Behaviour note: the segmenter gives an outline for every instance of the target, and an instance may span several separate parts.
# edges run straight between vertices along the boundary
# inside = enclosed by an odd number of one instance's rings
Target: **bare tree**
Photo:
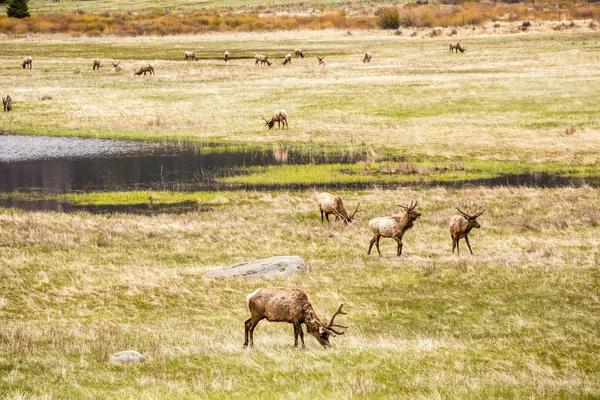
[[[340,196],[324,192],[317,195],[316,200],[320,210],[322,223],[324,222],[324,216],[328,223],[330,223],[329,218],[329,214],[334,214],[336,220],[341,218],[346,225],[351,225],[357,213],[361,212],[360,208],[360,203],[359,201],[354,212],[350,216],[344,206],[343,202]]]
[[[245,337],[244,346],[253,347],[253,333],[257,323],[263,319],[273,322],[288,322],[294,325],[295,348],[298,346],[298,337],[300,337],[303,349],[305,345],[302,324],[306,324],[307,332],[316,338],[323,347],[330,347],[329,336],[344,335],[345,331],[336,331],[336,326],[347,330],[347,326],[338,325],[334,323],[336,316],[341,314],[346,316],[346,312],[342,311],[343,303],[339,306],[329,322],[325,320],[320,320],[316,313],[305,292],[297,289],[273,288],[261,288],[245,297],[252,317],[245,321]]]
[[[458,212],[463,216],[454,216],[450,219],[449,226],[450,233],[453,243],[452,253],[456,249],[459,254],[459,240],[464,238],[472,255],[473,253],[469,242],[468,233],[474,228],[479,229],[480,226],[476,219],[485,211],[485,209],[472,215],[470,215],[462,211],[457,207]]]
[[[289,130],[289,127],[287,121],[287,115],[285,110],[283,109],[279,109],[281,110],[276,110],[273,114],[271,120],[267,121],[261,114],[261,116],[265,123],[265,126],[268,126],[270,130],[274,127],[274,123],[277,122],[278,124],[278,128],[281,129],[281,124],[282,122],[285,130],[286,126]]]
[[[397,214],[387,217],[379,217],[375,218],[368,223],[374,235],[369,245],[368,254],[370,254],[373,244],[375,244],[380,257],[379,241],[381,237],[392,238],[398,243],[397,252],[397,256],[401,255],[403,245],[402,240],[403,237],[406,232],[413,227],[414,221],[421,216],[420,212],[415,211],[415,209],[418,205],[418,201],[410,204],[410,206],[398,205],[405,210],[405,214]]]

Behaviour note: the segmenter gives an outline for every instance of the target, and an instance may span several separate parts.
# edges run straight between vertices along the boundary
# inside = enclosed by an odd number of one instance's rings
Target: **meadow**
[[[582,21],[563,32],[541,23],[528,32],[513,33],[520,23],[461,28],[457,36],[430,37],[431,29],[406,29],[401,37],[385,31],[355,31],[351,37],[341,30],[211,34],[199,36],[73,38],[59,35],[1,39],[0,88],[14,97],[14,111],[0,114],[1,129],[20,133],[163,141],[224,142],[233,145],[307,147],[367,152],[366,160],[340,168],[334,165],[250,169],[233,181],[246,185],[301,183],[309,187],[349,179],[364,179],[367,188],[339,190],[349,208],[360,201],[364,210],[355,226],[321,225],[313,190],[237,190],[195,193],[149,192],[16,194],[66,200],[81,204],[119,204],[197,201],[199,212],[148,215],[35,212],[0,208],[0,395],[8,399],[89,398],[424,398],[598,398],[600,394],[600,191],[597,184],[550,188],[451,184],[465,176],[479,178],[524,172],[598,178],[599,164],[600,34]],[[307,291],[320,317],[328,318],[343,301],[349,329],[325,350],[309,335],[306,350],[294,349],[291,325],[261,322],[255,332],[255,349],[243,349],[243,322],[249,315],[244,296],[263,286],[297,287]],[[300,255],[312,266],[309,272],[282,279],[205,280],[201,275],[212,268],[275,255]],[[411,200],[419,200],[422,216],[405,236],[403,255],[396,258],[393,240],[381,239],[382,257],[365,254],[371,235],[366,223],[375,216],[390,215]],[[453,255],[447,224],[456,207],[487,209],[470,235],[474,256],[461,244],[463,252]],[[148,358],[140,366],[109,363],[111,353],[132,347]],[[290,130],[266,129],[261,119],[280,107],[287,110]],[[132,71],[144,62],[155,64],[156,77],[134,76]],[[299,46],[307,56],[282,67],[283,56]],[[275,63],[270,67],[255,67],[254,53],[268,54]],[[464,54],[449,54],[447,42],[457,40],[468,49]],[[23,70],[19,63],[26,53],[34,57],[33,70]],[[183,62],[184,50],[194,50],[201,60]],[[122,61],[123,73],[110,72],[111,60]],[[92,72],[92,59],[101,57],[105,68]],[[361,63],[366,50],[373,51],[373,62]],[[220,57],[227,49],[234,58],[226,64]],[[316,55],[325,55],[326,66],[316,66]]]

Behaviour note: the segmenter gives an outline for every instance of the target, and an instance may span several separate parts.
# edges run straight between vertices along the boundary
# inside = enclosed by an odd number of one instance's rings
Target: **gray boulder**
[[[138,352],[134,350],[128,350],[124,351],[118,352],[111,356],[111,361],[118,363],[140,363],[144,361],[144,356]]]
[[[237,264],[227,267],[214,269],[204,274],[203,278],[216,278],[242,276],[247,277],[262,277],[266,276],[273,277],[285,277],[300,272],[308,270],[308,264],[298,256],[277,256],[270,258],[248,262]]]

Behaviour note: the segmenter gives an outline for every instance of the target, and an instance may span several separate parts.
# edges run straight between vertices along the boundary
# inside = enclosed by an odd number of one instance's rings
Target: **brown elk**
[[[342,310],[343,302],[338,308],[329,321],[319,319],[305,292],[297,289],[273,288],[261,288],[245,297],[252,317],[245,321],[245,340],[243,345],[253,347],[253,331],[260,320],[265,319],[271,322],[287,322],[293,324],[295,341],[293,346],[298,347],[298,337],[300,337],[303,349],[305,346],[302,324],[306,325],[307,332],[316,338],[323,347],[330,347],[329,336],[343,335],[346,331],[336,331],[335,326],[345,329],[349,327],[333,323],[338,314],[346,315],[347,313]]]
[[[101,68],[101,61],[98,59],[94,59],[93,62],[93,70],[99,69],[98,70]]]
[[[462,214],[462,216],[454,216],[450,219],[449,226],[450,233],[453,243],[452,253],[456,249],[459,254],[459,240],[464,238],[472,255],[473,253],[469,242],[468,233],[474,228],[479,229],[480,226],[476,219],[485,211],[485,209],[472,215],[470,215],[462,211],[457,207],[458,212]]]
[[[271,64],[268,60],[268,56],[260,55],[261,54],[256,54],[255,56],[256,62],[255,60],[255,65],[258,65],[259,61],[261,66],[265,64],[265,63],[269,66],[271,66]]]
[[[318,61],[318,65],[325,65],[325,62],[323,60],[325,56],[321,57],[318,57],[317,55]]]
[[[199,56],[198,58],[193,51],[185,51],[184,54],[184,58],[187,62],[190,58],[191,59],[195,61],[197,61],[199,60]]]
[[[458,53],[459,50],[462,54],[463,53],[466,51],[466,48],[462,47],[458,42],[450,42],[449,45],[449,51]]]
[[[4,111],[11,111],[12,109],[12,99],[10,95],[8,94],[4,94],[2,97],[3,107]]]
[[[224,56],[224,61],[227,62],[229,58],[230,54],[228,51],[225,51]]]
[[[356,214],[363,211],[359,209],[361,203],[359,201],[354,212],[350,216],[345,208],[342,200],[340,196],[324,192],[317,195],[316,200],[318,206],[320,210],[322,223],[324,223],[324,216],[328,223],[330,223],[329,218],[329,214],[334,214],[336,221],[341,218],[346,225],[351,225],[354,219]]]
[[[418,206],[418,202],[411,203],[409,206],[397,205],[405,210],[405,214],[397,214],[387,217],[379,217],[375,218],[369,222],[369,226],[373,232],[374,236],[370,242],[368,253],[369,255],[374,243],[380,256],[379,241],[381,237],[392,238],[398,243],[397,252],[397,256],[401,255],[403,246],[402,239],[404,234],[413,227],[414,221],[422,215],[414,209]]]
[[[112,62],[113,67],[112,71],[116,72],[120,72],[122,69],[123,68],[119,65],[120,63],[120,61],[116,62],[118,63]]]
[[[151,75],[155,75],[154,70],[154,68],[149,64],[143,64],[137,72],[135,72],[135,75],[141,76],[142,72],[145,77],[147,72],[148,73]]]
[[[289,63],[290,65],[291,63],[292,58],[291,54],[288,53],[285,58],[284,62],[281,64],[285,65]]]
[[[303,51],[300,49],[295,49],[295,51],[294,52],[296,57],[299,57],[304,58]]]
[[[262,119],[265,121],[265,126],[268,126],[270,130],[274,127],[274,123],[277,122],[278,124],[278,128],[281,129],[281,124],[282,122],[285,130],[286,126],[289,130],[289,126],[287,122],[287,115],[285,110],[283,109],[279,109],[281,110],[276,110],[273,114],[271,120],[267,121],[261,114]]]
[[[369,52],[365,53],[365,55],[363,59],[363,63],[370,63],[370,62],[372,58],[372,54],[369,50]]]
[[[28,66],[29,66],[30,70],[32,68],[32,64],[33,58],[30,56],[28,56],[24,58],[22,64],[23,69],[27,68],[25,67]]]

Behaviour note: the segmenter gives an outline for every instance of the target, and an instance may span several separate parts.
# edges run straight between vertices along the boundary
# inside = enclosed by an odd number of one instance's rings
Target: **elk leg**
[[[396,241],[398,245],[397,248],[397,256],[400,256],[401,254],[403,245],[401,239],[397,238],[394,238]]]
[[[368,251],[368,254],[369,256],[373,245],[376,241],[377,239],[377,235],[376,235],[371,239]]]
[[[285,128],[286,126],[287,128],[288,130],[289,128],[289,126],[287,122],[287,119],[284,119]]]
[[[250,347],[253,347],[253,333],[255,328],[258,323],[262,318],[256,319],[253,316],[250,320],[249,333],[249,341]]]
[[[293,324],[294,332],[294,347],[298,348],[298,331],[297,326],[294,322]]]
[[[301,340],[302,346],[302,348],[305,348],[304,337],[303,331],[302,328],[301,323],[295,322],[294,323],[295,343],[295,347],[297,347],[298,343],[298,337],[299,335]]]
[[[472,252],[468,237],[469,236],[465,236],[465,240],[469,249],[471,254],[473,255],[473,252]]]
[[[246,347],[248,346],[248,341],[249,331],[251,324],[252,318],[249,318],[249,319],[245,321],[245,338],[243,346]]]
[[[452,239],[453,244],[452,248],[452,252],[454,255],[454,251],[456,247],[457,241],[454,239]]]
[[[457,238],[456,243],[457,254],[460,254],[459,247],[459,243],[460,239],[458,239]]]
[[[323,210],[320,210],[321,216],[322,225],[324,222],[324,214]]]
[[[327,219],[328,224],[330,224],[329,217],[329,213],[325,213],[326,221]]]

